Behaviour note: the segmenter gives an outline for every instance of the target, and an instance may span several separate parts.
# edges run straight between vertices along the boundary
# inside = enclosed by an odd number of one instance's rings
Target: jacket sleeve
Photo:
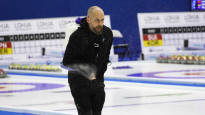
[[[109,34],[110,38],[109,43],[109,47],[106,55],[107,57],[106,58],[108,64],[110,62],[109,58],[112,44],[113,40],[113,34],[111,30],[110,32],[110,36]]]
[[[80,50],[79,45],[80,45],[78,40],[79,40],[76,33],[74,31],[73,35],[72,33],[69,39],[69,41],[66,48],[63,59],[62,63],[65,67],[66,66],[70,64],[82,63],[81,62],[81,60],[79,59],[81,51]]]
[[[108,48],[106,54],[105,61],[102,67],[102,72],[104,73],[107,69],[107,64],[110,62],[109,57],[110,53],[113,40],[113,34],[111,30],[109,33],[109,39],[110,37],[108,44]]]

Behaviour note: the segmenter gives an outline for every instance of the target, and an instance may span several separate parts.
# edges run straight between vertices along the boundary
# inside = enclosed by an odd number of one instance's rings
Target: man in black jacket
[[[104,104],[105,99],[104,82],[104,74],[107,69],[107,65],[109,62],[109,56],[112,43],[113,39],[113,35],[111,29],[110,29],[104,25],[104,12],[99,6],[93,6],[88,9],[87,17],[81,20],[80,27],[76,31],[71,34],[64,56],[63,61],[63,65],[72,68],[68,72],[68,76],[69,76],[68,80],[70,87],[72,96],[73,96],[79,115],[100,115]]]

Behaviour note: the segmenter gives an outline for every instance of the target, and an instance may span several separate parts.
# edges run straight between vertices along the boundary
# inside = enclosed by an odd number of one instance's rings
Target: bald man
[[[113,39],[113,35],[111,29],[110,29],[104,25],[104,12],[99,6],[93,6],[88,9],[87,17],[81,20],[80,27],[76,31],[72,33],[69,39],[68,45],[67,45],[63,60],[63,65],[72,68],[68,72],[68,80],[72,95],[74,99],[76,107],[78,111],[78,115],[100,115],[104,104],[105,99],[104,82],[104,74],[107,69],[107,65],[110,61],[109,60],[109,56]]]

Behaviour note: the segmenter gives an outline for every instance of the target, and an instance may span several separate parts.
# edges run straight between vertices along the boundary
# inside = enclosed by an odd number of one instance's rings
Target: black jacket
[[[80,26],[76,31],[71,34],[64,56],[63,61],[63,65],[76,64],[81,64],[85,63],[88,64],[92,64],[96,65],[97,69],[96,78],[98,81],[104,81],[104,74],[107,69],[107,64],[109,61],[109,56],[113,39],[113,35],[111,29],[105,26],[103,26],[103,30],[102,35],[97,35],[90,30],[88,24],[86,20],[86,18],[85,18],[81,20]]]

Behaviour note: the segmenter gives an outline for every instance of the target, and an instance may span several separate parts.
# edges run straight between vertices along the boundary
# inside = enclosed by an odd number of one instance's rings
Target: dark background
[[[111,23],[112,29],[117,29],[123,34],[125,41],[128,45],[129,54],[132,60],[136,60],[139,55],[141,51],[139,34],[138,27],[137,17],[137,13],[150,12],[176,12],[191,11],[191,5],[190,0],[1,0],[0,5],[0,20],[26,19],[41,18],[57,17],[74,16],[84,16],[87,14],[87,10],[90,6],[97,5],[104,9],[105,14],[111,16]]]

